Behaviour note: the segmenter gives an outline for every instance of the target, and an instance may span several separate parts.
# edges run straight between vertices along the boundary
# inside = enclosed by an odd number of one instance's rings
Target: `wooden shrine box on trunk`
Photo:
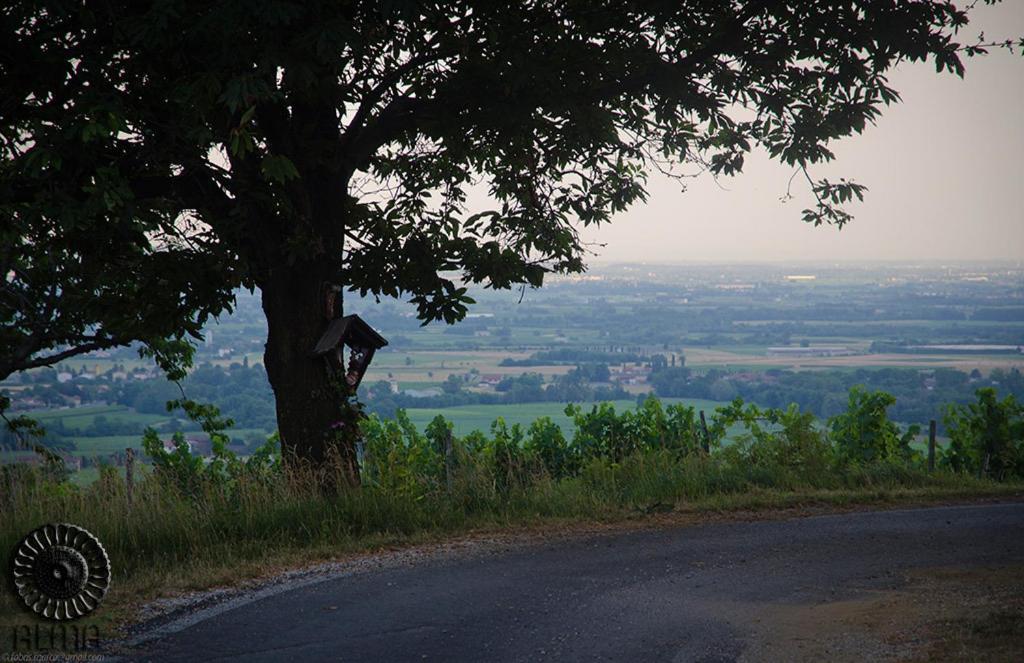
[[[356,314],[330,320],[328,327],[318,342],[313,352],[314,356],[326,358],[334,370],[342,372],[350,389],[354,391],[361,381],[376,350],[388,344],[386,340]],[[347,366],[345,360],[345,346],[350,350]]]

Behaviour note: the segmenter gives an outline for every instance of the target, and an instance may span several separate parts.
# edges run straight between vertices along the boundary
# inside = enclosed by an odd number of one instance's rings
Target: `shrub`
[[[492,424],[491,429],[492,438],[485,448],[484,459],[492,473],[496,489],[501,493],[506,493],[514,487],[520,487],[526,484],[531,473],[531,463],[523,448],[524,435],[520,424],[513,424],[510,428],[502,417],[498,417]]]
[[[833,417],[829,421],[833,441],[842,459],[851,463],[889,462],[893,463],[907,461],[914,455],[910,447],[911,442],[920,430],[918,426],[910,426],[905,432],[888,419],[887,410],[897,401],[891,394],[881,391],[870,392],[859,386],[850,389],[847,411]]]
[[[579,467],[579,457],[571,447],[565,438],[560,427],[549,417],[542,417],[532,422],[527,432],[524,448],[527,453],[537,457],[549,475],[554,478],[562,478],[576,474]]]
[[[950,445],[942,460],[944,464],[955,470],[987,474],[1000,479],[1010,476],[1024,476],[1024,407],[1011,395],[999,401],[995,389],[988,387],[976,390],[977,402],[966,405],[949,405],[943,419],[950,438]]]
[[[361,425],[364,448],[362,471],[364,483],[369,487],[389,493],[418,498],[439,490],[444,483],[443,445],[440,451],[437,446],[441,432],[436,424],[431,430],[432,439],[419,433],[404,411],[399,408],[394,419],[385,421],[373,414]]]
[[[748,468],[757,468],[763,477],[774,476],[770,485],[785,488],[792,488],[798,485],[824,486],[837,457],[825,431],[820,429],[813,414],[800,411],[799,406],[792,404],[786,409],[772,409],[762,410],[751,404],[738,408],[736,403],[728,412],[728,422],[741,424],[745,432],[739,435],[737,440],[723,451],[723,457]],[[758,482],[764,484],[768,481],[763,478]]]

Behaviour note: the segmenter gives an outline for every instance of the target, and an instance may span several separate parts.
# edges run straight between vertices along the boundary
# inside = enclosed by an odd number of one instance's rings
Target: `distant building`
[[[787,275],[783,278],[788,281],[811,281],[816,280],[816,275],[808,275],[797,274],[793,275]]]
[[[42,465],[42,457],[39,455],[32,452],[22,451],[16,451],[16,452],[5,454],[3,458],[4,464],[21,464],[35,466]]]
[[[130,374],[133,379],[149,379],[156,376],[156,370],[153,368],[144,368],[140,367],[132,370],[131,374]]]
[[[617,366],[613,366],[609,367],[612,383],[616,382],[620,384],[634,385],[646,383],[649,374],[651,370],[649,366],[642,364],[633,364],[635,365]]]
[[[731,381],[750,383],[774,383],[778,381],[776,377],[760,371],[745,371],[741,372],[730,373],[728,377]]]
[[[204,456],[208,456],[212,455],[212,443],[209,438],[205,438],[189,436],[184,439],[190,452],[195,455]],[[161,441],[165,451],[169,453],[176,451],[176,446],[173,438]]]
[[[18,450],[12,453],[6,454],[3,459],[3,464],[21,464],[33,466],[40,466],[44,464],[44,457],[39,454],[29,451]],[[82,458],[65,452],[56,454],[63,460],[66,468],[72,471],[79,471],[82,467]]]
[[[441,395],[442,391],[436,388],[429,388],[427,389],[408,389],[401,392],[413,398],[423,398]]]
[[[27,397],[23,398],[13,398],[11,406],[12,410],[16,411],[37,409],[45,407],[46,403],[41,399],[34,397]]]

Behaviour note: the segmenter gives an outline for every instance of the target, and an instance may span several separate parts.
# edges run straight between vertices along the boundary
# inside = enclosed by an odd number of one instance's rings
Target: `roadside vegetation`
[[[107,547],[117,574],[109,603],[123,607],[140,597],[231,582],[275,569],[399,543],[426,541],[458,533],[573,521],[616,521],[652,513],[937,500],[1018,493],[1024,489],[1024,411],[1012,396],[1000,400],[992,389],[979,390],[977,404],[950,407],[947,419],[953,441],[929,471],[926,454],[910,445],[916,431],[893,423],[886,414],[894,399],[887,393],[853,389],[845,412],[823,424],[794,404],[785,409],[765,409],[737,400],[716,410],[703,426],[695,408],[647,398],[638,409],[618,413],[611,404],[566,408],[575,428],[569,437],[547,416],[526,427],[495,419],[489,434],[454,435],[449,421],[438,415],[422,433],[402,411],[388,421],[371,414],[363,423],[361,488],[332,490],[332,469],[282,462],[275,437],[244,461],[230,451],[215,408],[191,405],[191,415],[206,428],[215,444],[212,461],[191,454],[179,433],[177,449],[167,452],[154,432],[148,432],[143,444],[154,465],[134,483],[131,502],[121,469],[105,466],[92,486],[77,487],[42,468],[3,466],[0,492],[5,516],[0,523],[0,549],[6,554],[25,533],[46,522],[71,521],[93,531]],[[12,596],[0,603],[4,613],[15,608]]]

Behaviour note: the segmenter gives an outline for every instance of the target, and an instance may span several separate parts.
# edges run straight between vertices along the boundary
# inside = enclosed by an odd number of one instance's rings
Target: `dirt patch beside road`
[[[916,570],[907,576],[905,586],[898,590],[869,593],[862,598],[809,605],[768,605],[746,606],[743,612],[750,614],[755,625],[752,638],[741,660],[834,661],[888,660],[915,663],[930,661],[1020,661],[1024,650],[1024,565],[996,568],[933,568]]]

